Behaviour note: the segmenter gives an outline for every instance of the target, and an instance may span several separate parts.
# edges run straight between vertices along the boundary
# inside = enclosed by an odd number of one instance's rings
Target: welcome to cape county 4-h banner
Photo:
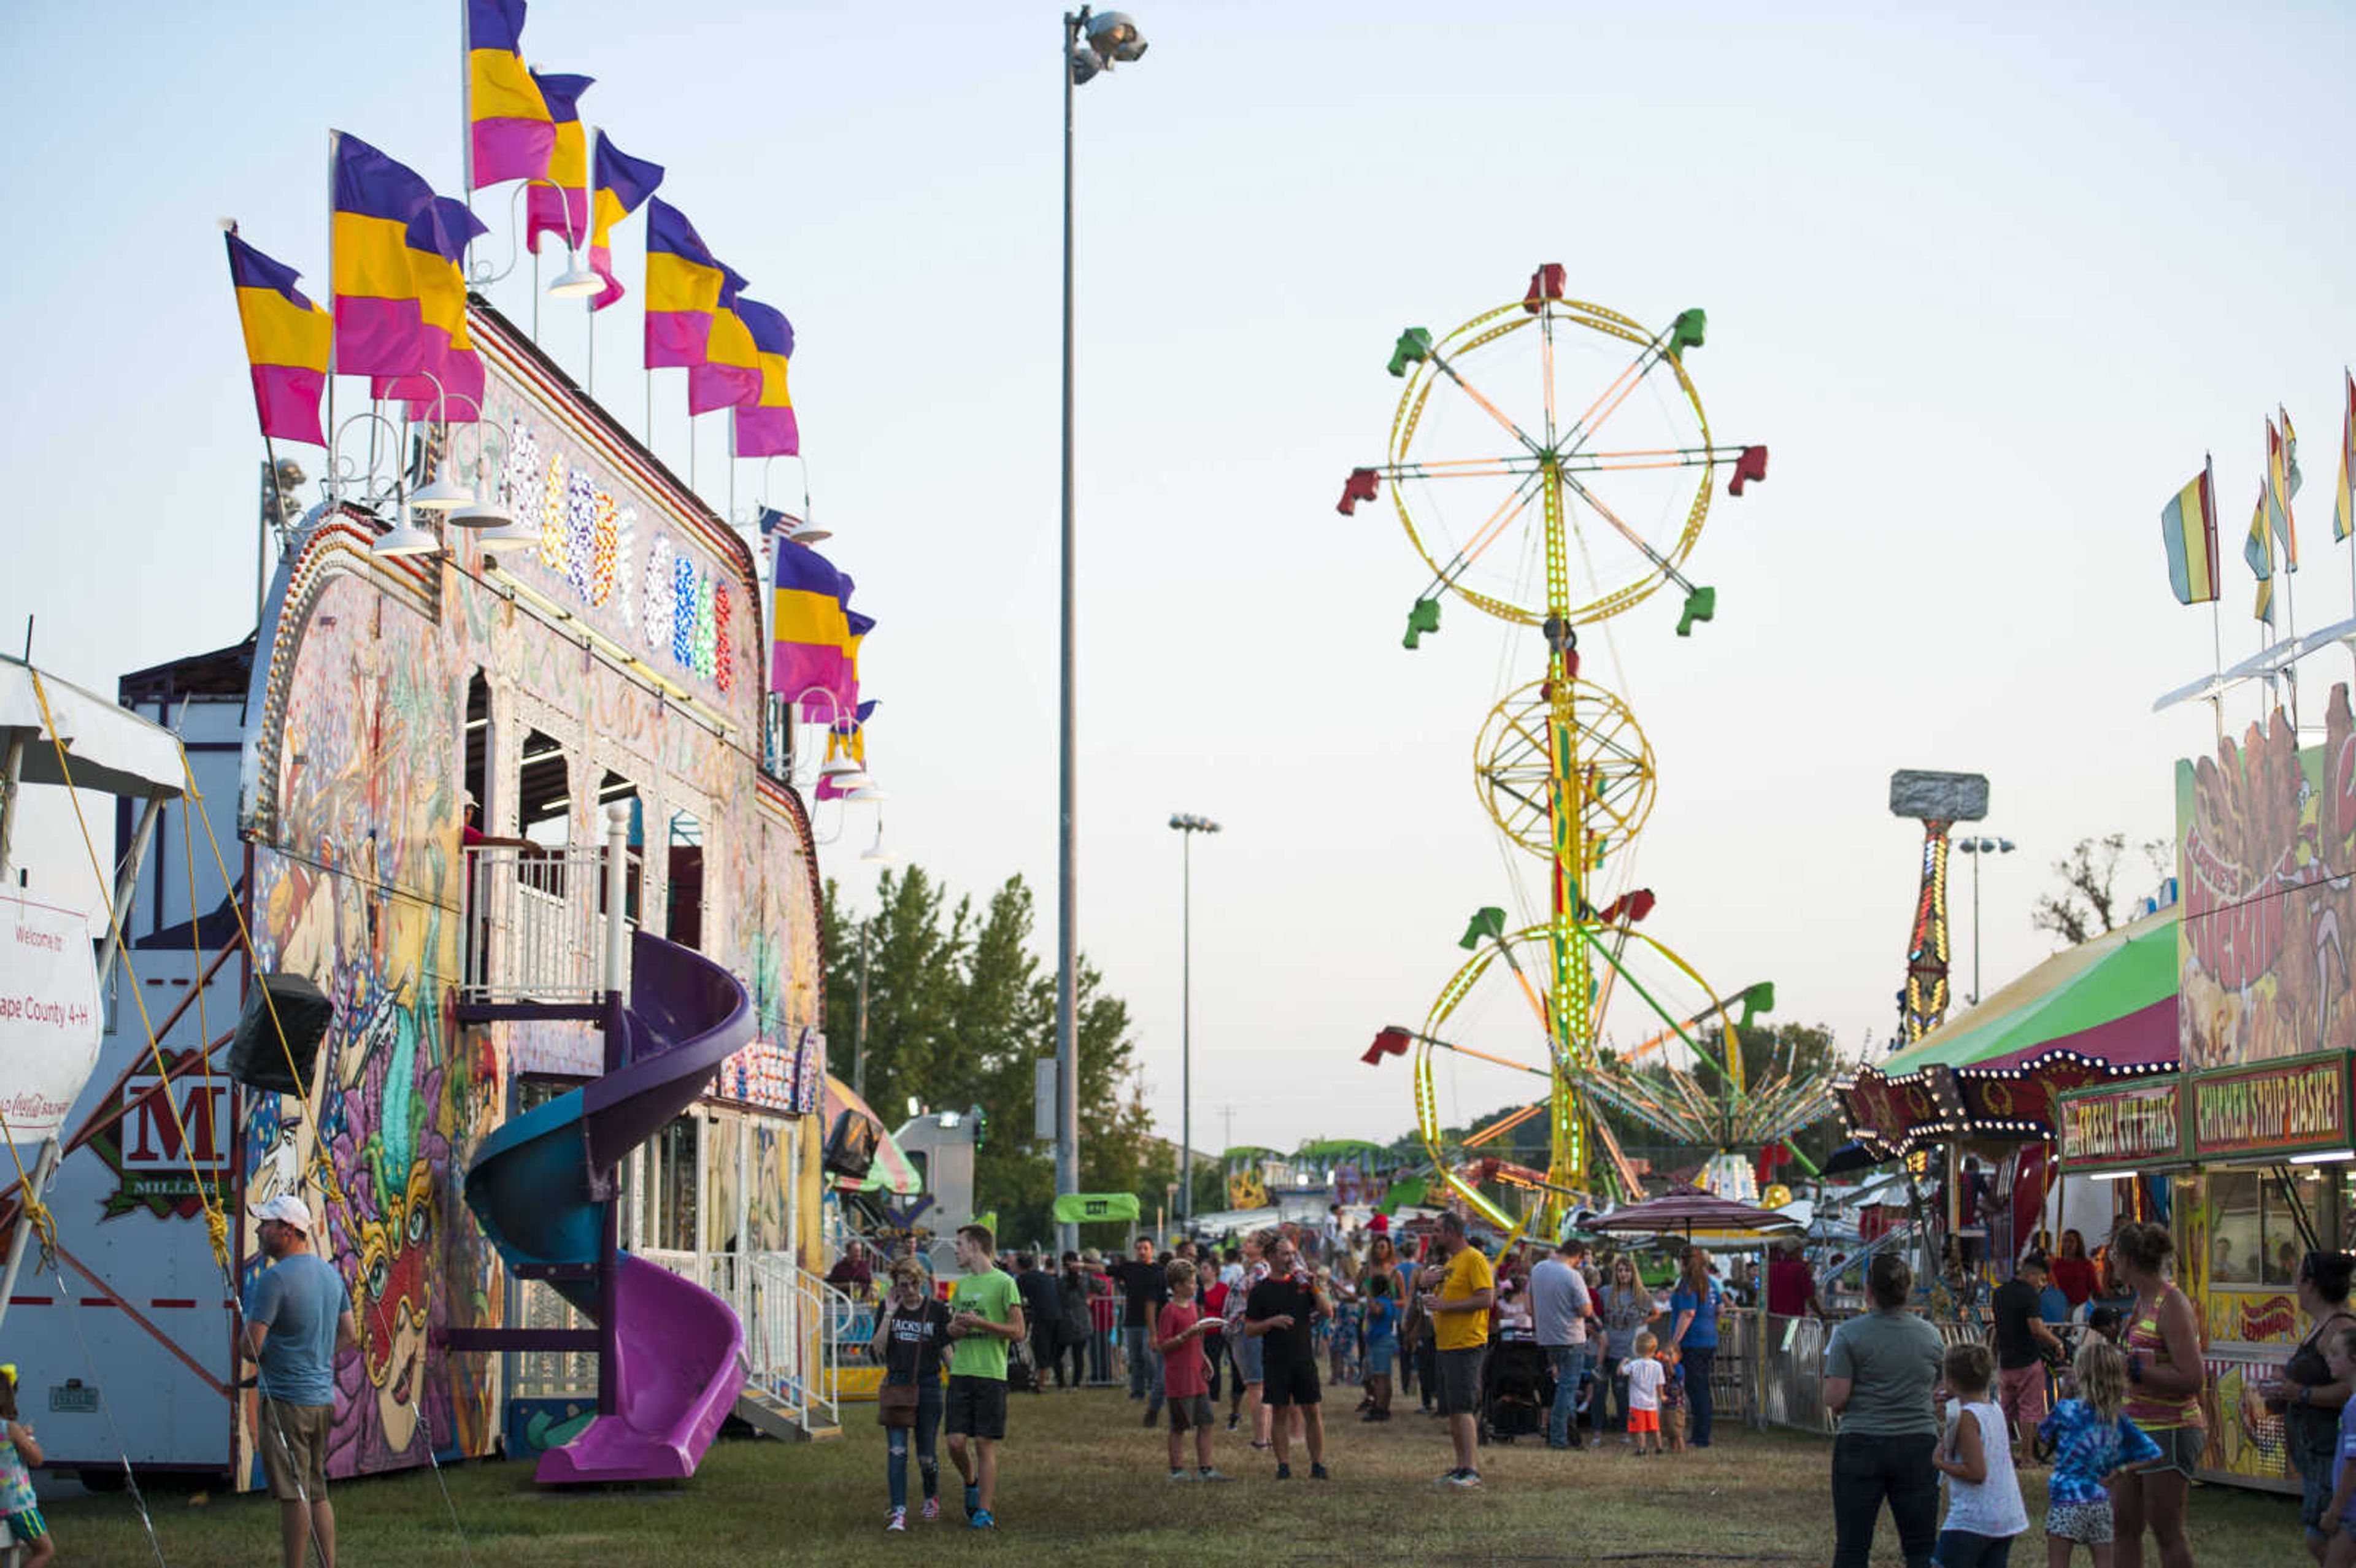
[[[0,1116],[5,1116],[6,1139],[29,1147],[59,1134],[65,1116],[96,1063],[102,1027],[93,951],[83,914],[0,894]]]

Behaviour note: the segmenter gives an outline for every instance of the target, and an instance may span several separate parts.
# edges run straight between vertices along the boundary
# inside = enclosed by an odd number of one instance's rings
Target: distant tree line
[[[864,923],[865,1014],[863,1074],[858,1052],[862,923],[843,917],[839,888],[830,880],[824,899],[825,1010],[830,1072],[846,1083],[862,1080],[863,1097],[892,1129],[902,1124],[911,1097],[932,1110],[982,1108],[988,1130],[977,1161],[977,1210],[996,1211],[1001,1235],[1012,1243],[1052,1238],[1053,1145],[1033,1139],[1035,1062],[1055,1056],[1055,972],[1033,949],[1036,912],[1033,891],[1019,875],[1007,879],[980,907],[914,866],[879,878],[876,912]],[[1082,1190],[1136,1193],[1146,1215],[1163,1204],[1177,1165],[1174,1148],[1152,1135],[1129,1010],[1083,955],[1076,975]]]

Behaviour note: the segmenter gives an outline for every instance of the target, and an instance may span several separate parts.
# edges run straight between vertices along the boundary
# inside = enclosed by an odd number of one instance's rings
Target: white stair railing
[[[805,1428],[840,1425],[838,1374],[842,1362],[842,1343],[859,1309],[846,1295],[798,1265],[791,1253],[766,1253],[752,1254],[740,1273],[749,1298],[739,1307],[746,1330],[747,1386],[799,1410]]]
[[[744,1371],[745,1389],[792,1407],[805,1428],[840,1425],[837,1373],[843,1363],[845,1344],[856,1335],[862,1310],[847,1295],[798,1266],[793,1253],[707,1253],[649,1248],[635,1254],[716,1293],[735,1310],[744,1329]]]

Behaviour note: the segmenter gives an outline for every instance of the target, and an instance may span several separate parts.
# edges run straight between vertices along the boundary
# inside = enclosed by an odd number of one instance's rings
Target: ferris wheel
[[[1388,483],[1398,517],[1432,576],[1410,615],[1408,646],[1438,627],[1440,595],[1451,592],[1482,612],[1518,624],[1582,625],[1618,614],[1672,584],[1685,594],[1681,633],[1715,613],[1715,590],[1695,584],[1683,571],[1708,519],[1717,469],[1728,467],[1730,496],[1766,476],[1766,447],[1715,443],[1685,357],[1706,340],[1706,312],[1688,308],[1658,331],[1600,305],[1564,298],[1561,266],[1541,266],[1524,298],[1484,312],[1441,337],[1417,326],[1399,335],[1388,368],[1407,381],[1392,423],[1386,462],[1351,473],[1338,509],[1349,515]]]
[[[1388,368],[1404,381],[1384,463],[1351,472],[1339,510],[1380,499],[1383,487],[1430,578],[1410,611],[1405,645],[1437,631],[1448,594],[1489,616],[1542,631],[1545,673],[1514,688],[1490,710],[1474,743],[1474,790],[1505,840],[1547,867],[1544,917],[1511,930],[1502,908],[1479,911],[1461,943],[1470,952],[1416,1029],[1387,1029],[1366,1060],[1412,1051],[1418,1127],[1438,1170],[1467,1204],[1502,1224],[1558,1223],[1571,1202],[1590,1193],[1590,1141],[1601,1141],[1623,1186],[1633,1182],[1597,1102],[1680,1140],[1724,1146],[1755,1139],[1816,1099],[1815,1088],[1769,1061],[1763,1083],[1750,1083],[1737,1029],[1773,998],[1765,984],[1722,994],[1642,924],[1656,907],[1651,890],[1630,885],[1634,846],[1657,792],[1655,752],[1623,698],[1581,675],[1578,629],[1630,611],[1666,586],[1683,593],[1678,635],[1714,616],[1717,593],[1686,575],[1723,467],[1731,496],[1766,476],[1766,448],[1717,443],[1685,360],[1706,336],[1705,313],[1687,309],[1656,331],[1612,310],[1565,297],[1560,266],[1539,267],[1523,297],[1483,313],[1444,336],[1414,327],[1399,335]],[[1544,1171],[1483,1155],[1507,1129],[1545,1115],[1549,1160]],[[1461,1136],[1450,1133],[1448,1104],[1482,1110],[1527,1095],[1530,1104]],[[1526,1190],[1517,1220],[1482,1182]]]

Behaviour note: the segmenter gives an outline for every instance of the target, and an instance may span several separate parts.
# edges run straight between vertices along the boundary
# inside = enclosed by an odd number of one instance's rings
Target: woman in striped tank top
[[[2115,1568],[2143,1568],[2143,1533],[2147,1528],[2158,1543],[2160,1568],[2191,1568],[2193,1559],[2185,1530],[2185,1508],[2190,1479],[2207,1441],[2200,1400],[2206,1380],[2199,1318],[2192,1302],[2167,1277],[2173,1241],[2164,1225],[2130,1223],[2120,1228],[2110,1247],[2114,1268],[2136,1295],[2126,1339],[2129,1397],[2124,1413],[2160,1448],[2160,1457],[2147,1466],[2117,1473],[2109,1482],[2115,1523]]]

